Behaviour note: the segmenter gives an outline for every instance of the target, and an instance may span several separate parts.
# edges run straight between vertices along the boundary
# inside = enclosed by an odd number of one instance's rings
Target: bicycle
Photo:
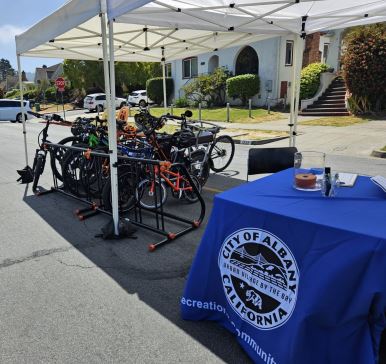
[[[46,125],[38,135],[38,141],[39,149],[36,149],[35,154],[32,170],[33,176],[32,192],[36,193],[38,183],[41,175],[44,171],[45,164],[46,162],[46,158],[48,151],[46,147],[46,143],[50,141],[47,140],[48,136],[48,131],[51,121],[59,121],[64,120],[60,116],[56,114],[48,115],[42,115],[34,113],[27,111],[35,116],[40,115],[38,116],[46,121]],[[53,157],[51,160],[51,166],[55,174],[56,165]]]

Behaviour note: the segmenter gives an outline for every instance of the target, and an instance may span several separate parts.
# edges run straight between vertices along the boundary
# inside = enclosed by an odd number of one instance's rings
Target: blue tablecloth
[[[181,302],[182,318],[190,320],[216,320],[233,333],[255,363],[279,364],[375,364],[381,332],[385,326],[386,292],[386,195],[366,177],[359,177],[353,188],[340,188],[336,198],[325,198],[318,192],[297,191],[292,186],[293,170],[287,170],[232,189],[216,196],[211,217],[192,266]]]

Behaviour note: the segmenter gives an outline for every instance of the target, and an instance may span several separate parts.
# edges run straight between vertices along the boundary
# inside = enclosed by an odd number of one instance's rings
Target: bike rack
[[[160,173],[154,173],[158,168],[158,172],[165,162],[157,160],[120,156],[118,156],[118,195],[120,196],[126,185],[120,185],[120,179],[125,173],[120,176],[120,171],[129,171],[131,181],[134,181],[134,189],[138,192],[138,184],[144,176],[144,171],[155,179],[153,198],[155,207],[149,208],[142,205],[134,194],[132,203],[125,207],[120,200],[120,215],[128,217],[131,223],[137,226],[151,231],[161,235],[164,239],[148,245],[148,250],[152,252],[162,245],[166,244],[200,227],[205,215],[205,202],[186,168],[183,164],[172,164],[171,167],[177,167],[181,174],[189,183],[198,198],[197,203],[199,207],[198,217],[192,220],[188,218],[177,215],[166,210],[164,204],[160,202],[162,198],[161,181]],[[40,196],[54,192],[58,192],[89,206],[75,210],[77,217],[82,221],[100,213],[111,215],[104,203],[100,192],[109,181],[110,170],[109,161],[110,154],[74,146],[67,146],[51,143],[44,144],[52,159],[58,151],[72,156],[71,181],[82,181],[73,185],[67,182],[65,177],[62,182],[53,171],[53,185],[50,190],[36,193]],[[184,225],[176,230],[168,230],[166,225],[173,224]],[[59,168],[69,168],[69,164],[63,157]]]

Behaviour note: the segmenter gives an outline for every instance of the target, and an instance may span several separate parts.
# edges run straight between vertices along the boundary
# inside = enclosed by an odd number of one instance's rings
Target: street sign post
[[[64,120],[66,119],[65,115],[65,111],[63,97],[63,92],[65,91],[65,87],[66,83],[65,79],[61,77],[58,77],[55,81],[55,85],[57,89],[57,91],[61,93],[61,98],[63,109],[63,116]]]
[[[66,85],[65,79],[61,77],[58,77],[55,81],[55,85],[57,89],[58,92],[64,92],[65,88],[65,83]]]

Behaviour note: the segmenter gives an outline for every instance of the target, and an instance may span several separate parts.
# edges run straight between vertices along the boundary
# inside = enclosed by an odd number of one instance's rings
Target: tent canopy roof
[[[382,0],[320,0],[316,1],[302,0],[136,0],[70,0],[60,8],[22,34],[16,37],[17,53],[26,56],[97,60],[102,58],[101,31],[99,16],[100,12],[107,12],[108,18],[114,20],[115,60],[120,61],[160,61],[163,48],[167,60],[177,59],[238,45],[246,44],[277,35],[311,33],[325,30],[386,21],[386,2]]]

